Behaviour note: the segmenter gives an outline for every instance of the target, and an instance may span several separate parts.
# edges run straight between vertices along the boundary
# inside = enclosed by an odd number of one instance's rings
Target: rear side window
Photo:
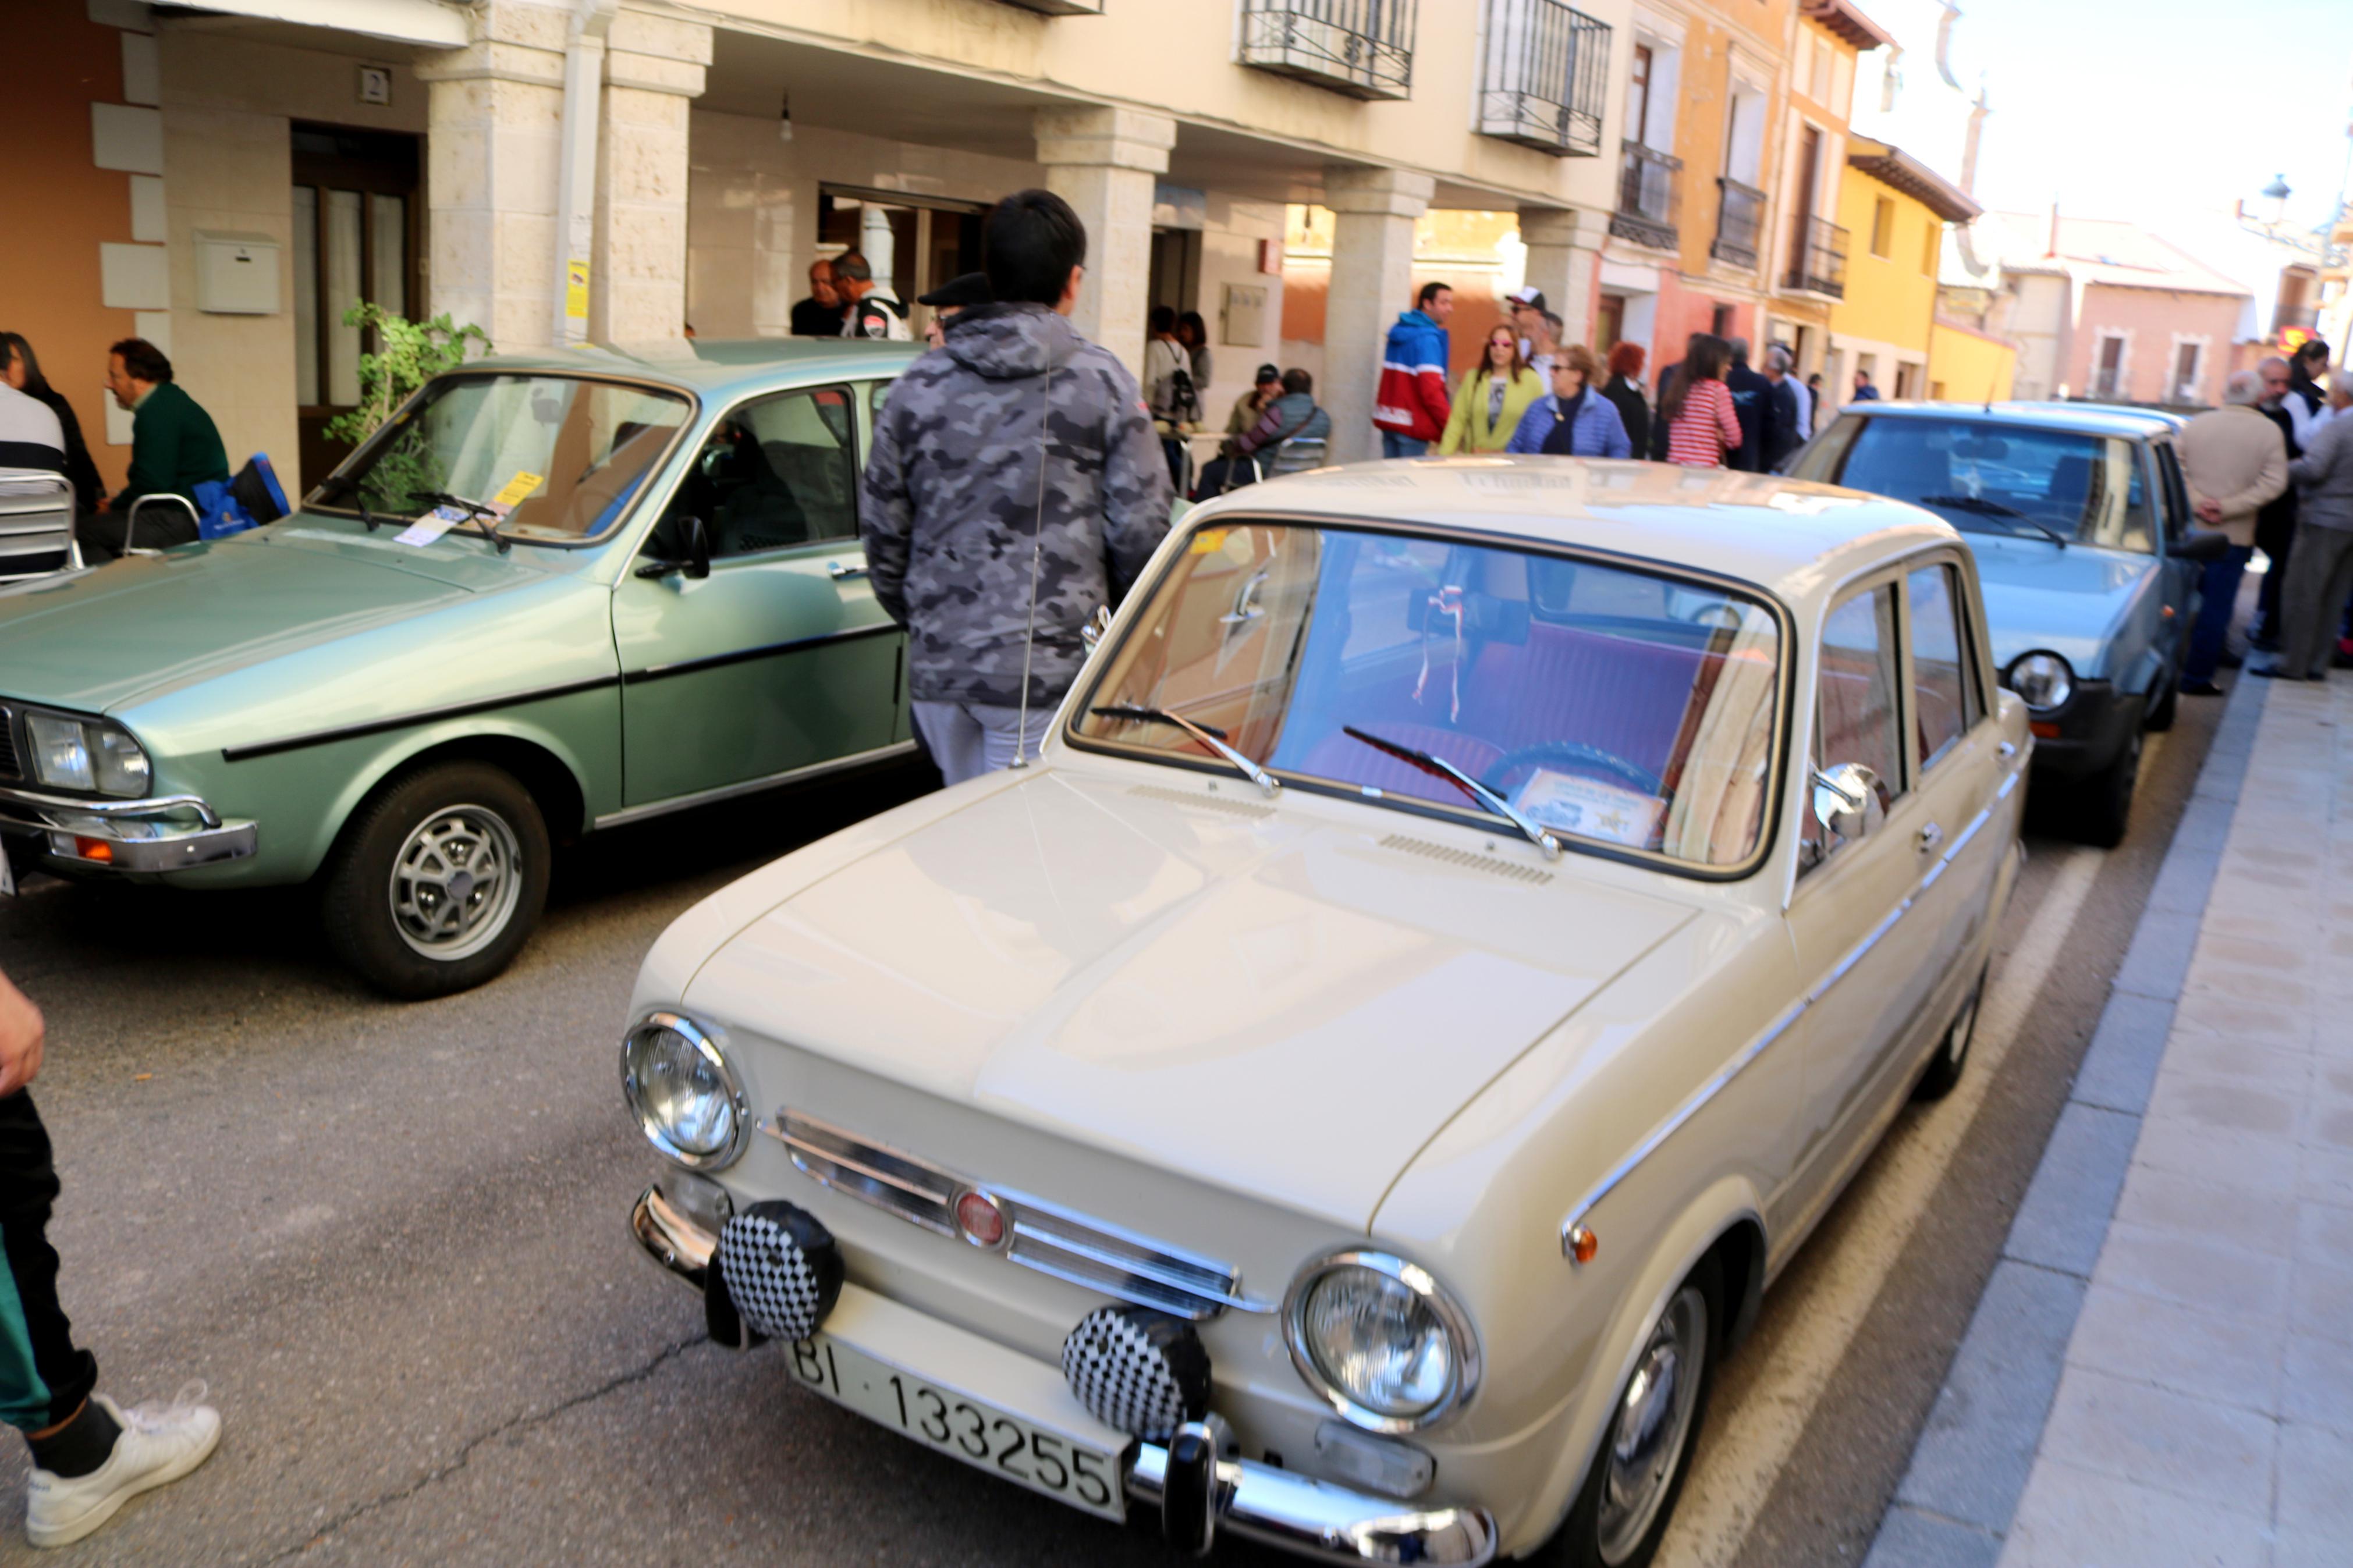
[[[1913,710],[1918,751],[1924,771],[1934,764],[1973,727],[1981,711],[1958,611],[1959,595],[1954,568],[1946,563],[1912,570],[1906,576],[1914,689]]]

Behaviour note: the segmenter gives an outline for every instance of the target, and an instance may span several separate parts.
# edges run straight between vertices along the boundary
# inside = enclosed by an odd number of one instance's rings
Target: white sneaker
[[[123,1410],[101,1394],[91,1396],[115,1417],[121,1432],[106,1463],[91,1474],[69,1479],[35,1467],[28,1487],[27,1533],[34,1547],[61,1546],[81,1539],[100,1528],[132,1497],[186,1476],[212,1455],[219,1437],[222,1421],[217,1411],[200,1403],[206,1391],[203,1382],[191,1382],[169,1405],[152,1402]]]

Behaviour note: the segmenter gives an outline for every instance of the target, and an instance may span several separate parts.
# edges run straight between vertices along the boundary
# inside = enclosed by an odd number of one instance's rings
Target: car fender
[[[1574,1502],[1603,1440],[1620,1393],[1650,1331],[1683,1279],[1729,1232],[1744,1225],[1754,1226],[1761,1242],[1765,1236],[1763,1197],[1745,1177],[1728,1173],[1717,1178],[1686,1202],[1675,1220],[1654,1236],[1631,1287],[1620,1292],[1612,1315],[1561,1420],[1550,1426],[1559,1435],[1554,1464],[1512,1538],[1502,1543],[1507,1553],[1521,1554],[1533,1551],[1557,1530]],[[1734,1299],[1718,1306],[1738,1322],[1748,1282],[1726,1280],[1727,1291]],[[1725,1324],[1714,1324],[1720,1358]],[[1762,1273],[1764,1248],[1760,1244],[1757,1266]]]
[[[427,753],[438,751],[462,752],[467,743],[480,742],[520,743],[544,752],[568,773],[578,799],[586,804],[596,799],[588,785],[590,769],[573,745],[550,728],[509,714],[494,713],[455,718],[391,735],[370,759],[349,772],[313,824],[311,841],[304,846],[301,856],[305,877],[321,867],[354,811],[388,778]],[[551,836],[564,838],[586,826],[586,812],[579,822],[548,821]]]

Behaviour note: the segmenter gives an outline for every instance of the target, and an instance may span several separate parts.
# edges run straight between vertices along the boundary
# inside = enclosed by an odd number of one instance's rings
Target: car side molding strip
[[[832,643],[849,641],[881,635],[901,633],[902,628],[893,622],[886,621],[873,625],[849,628],[797,639],[624,672],[619,679],[624,685],[631,685],[779,656]]]
[[[224,762],[237,763],[396,730],[596,690],[619,684],[619,675],[608,675],[446,706],[269,741],[221,749]]]
[[[760,792],[890,759],[913,755],[917,749],[915,741],[908,740],[767,775],[624,809],[596,817],[591,829],[602,830]]]

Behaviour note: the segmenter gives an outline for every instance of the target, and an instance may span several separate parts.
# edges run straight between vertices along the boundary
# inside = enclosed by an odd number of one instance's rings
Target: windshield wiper
[[[348,492],[353,500],[359,518],[369,531],[373,532],[379,527],[379,520],[373,515],[365,501],[363,488],[355,479],[343,475],[333,475],[321,486],[320,493],[322,500],[336,493]]]
[[[440,505],[464,510],[469,515],[466,520],[475,525],[471,531],[493,543],[500,555],[511,552],[512,543],[497,530],[498,512],[487,505],[444,490],[427,489],[414,489],[409,492],[411,500],[428,500]]]
[[[1502,796],[1442,758],[1372,735],[1353,726],[1343,725],[1343,733],[1455,784],[1491,814],[1504,819],[1542,849],[1547,860],[1557,858],[1562,851],[1558,840]]]
[[[2069,542],[2065,537],[2041,521],[2013,509],[1979,497],[1961,495],[1936,495],[1918,498],[1916,504],[1963,510],[2005,521],[2016,521],[2041,532],[2063,551]]]
[[[1282,784],[1255,762],[1225,742],[1225,731],[1201,724],[1163,709],[1131,705],[1095,706],[1089,710],[1094,715],[1107,718],[1166,724],[1180,729],[1235,767],[1271,799],[1278,794]]]

